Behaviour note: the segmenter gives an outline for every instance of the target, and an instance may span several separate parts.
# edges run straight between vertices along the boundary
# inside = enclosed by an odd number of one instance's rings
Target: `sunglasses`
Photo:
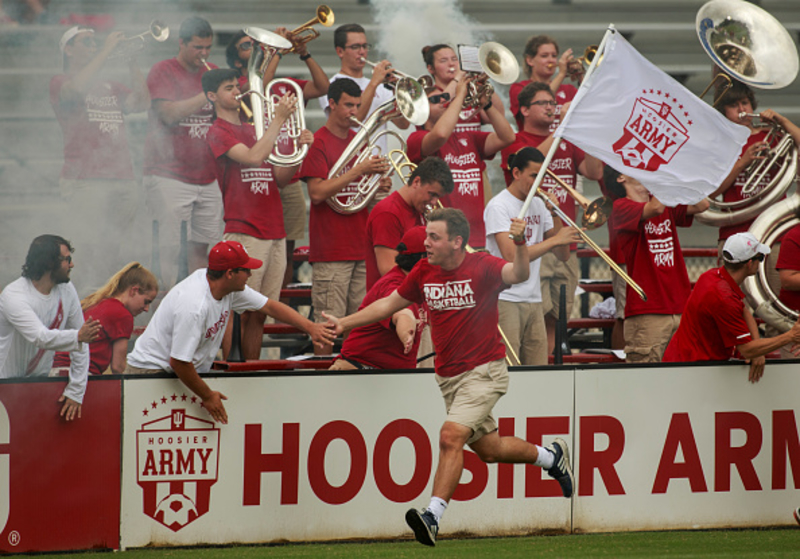
[[[429,103],[433,104],[437,104],[449,101],[451,97],[449,93],[443,91],[443,93],[435,95],[428,97]]]
[[[249,41],[241,43],[236,47],[240,50],[245,50],[243,51],[251,50],[253,46],[253,43]]]

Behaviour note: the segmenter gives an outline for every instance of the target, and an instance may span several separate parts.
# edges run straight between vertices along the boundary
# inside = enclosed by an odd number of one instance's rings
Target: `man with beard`
[[[75,288],[70,282],[70,271],[74,267],[71,254],[74,250],[67,239],[53,235],[42,235],[33,240],[27,255],[21,277],[10,284],[0,294],[0,378],[11,378],[48,375],[51,370],[55,351],[69,351],[71,360],[68,385],[58,401],[63,403],[60,415],[68,421],[81,417],[81,407],[88,377],[89,359],[89,345],[97,336],[101,326],[98,320],[84,321],[79,298]]]

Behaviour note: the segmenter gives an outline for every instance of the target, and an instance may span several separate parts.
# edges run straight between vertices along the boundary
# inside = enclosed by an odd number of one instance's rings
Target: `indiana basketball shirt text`
[[[427,305],[432,310],[455,310],[475,307],[474,293],[471,287],[471,280],[463,280],[459,281],[447,282],[443,284],[424,284],[424,292]]]

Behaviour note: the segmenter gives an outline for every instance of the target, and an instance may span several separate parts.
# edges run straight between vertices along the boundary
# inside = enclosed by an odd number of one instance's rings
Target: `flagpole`
[[[557,150],[562,140],[560,136],[555,135],[554,139],[531,189],[528,194],[520,212],[518,216],[519,219],[524,219],[531,203],[545,177],[547,169]],[[589,79],[597,66],[602,55],[606,47],[608,40],[616,31],[614,25],[610,24],[604,36],[581,84],[578,93],[576,97],[580,94],[580,90],[587,86]],[[570,115],[574,106],[570,103],[570,108],[561,120],[560,126],[564,126]]]

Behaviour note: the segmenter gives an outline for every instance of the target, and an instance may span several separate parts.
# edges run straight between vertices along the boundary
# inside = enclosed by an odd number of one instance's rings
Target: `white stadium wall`
[[[121,518],[118,534],[93,534],[40,544],[20,528],[34,523],[35,509],[22,502],[25,496],[0,497],[0,514],[8,507],[7,520],[0,528],[0,552],[95,548],[400,537],[409,534],[402,517],[407,508],[427,505],[438,452],[436,442],[445,411],[431,373],[390,373],[333,374],[323,373],[227,375],[211,377],[210,384],[227,396],[228,425],[217,425],[179,381],[171,378],[128,378],[90,382],[80,428],[89,433],[110,415],[91,413],[97,385],[121,394],[122,435],[116,446],[118,476],[103,476],[102,494],[118,498],[98,498],[98,507]],[[442,523],[442,533],[488,535],[789,525],[794,522],[790,511],[800,503],[800,444],[795,411],[800,387],[795,364],[769,364],[761,383],[750,385],[745,365],[692,367],[545,369],[512,371],[510,390],[495,409],[500,431],[547,444],[557,435],[568,441],[572,450],[577,490],[573,500],[562,499],[557,483],[532,466],[485,465],[468,451],[464,478]],[[23,413],[40,416],[36,389],[57,393],[64,381],[0,385],[0,405],[14,395],[15,405],[0,407],[0,423],[0,484],[7,455],[12,486],[19,477],[59,476],[59,471],[19,470],[22,455],[58,453],[66,463],[72,453],[114,453],[110,440],[89,436],[80,448],[42,448],[33,437],[16,438],[17,425],[32,423]],[[47,401],[48,415],[35,421],[59,423]],[[58,431],[67,433],[78,424],[61,424]],[[98,484],[94,475],[81,482]],[[21,394],[31,402],[21,406]]]

